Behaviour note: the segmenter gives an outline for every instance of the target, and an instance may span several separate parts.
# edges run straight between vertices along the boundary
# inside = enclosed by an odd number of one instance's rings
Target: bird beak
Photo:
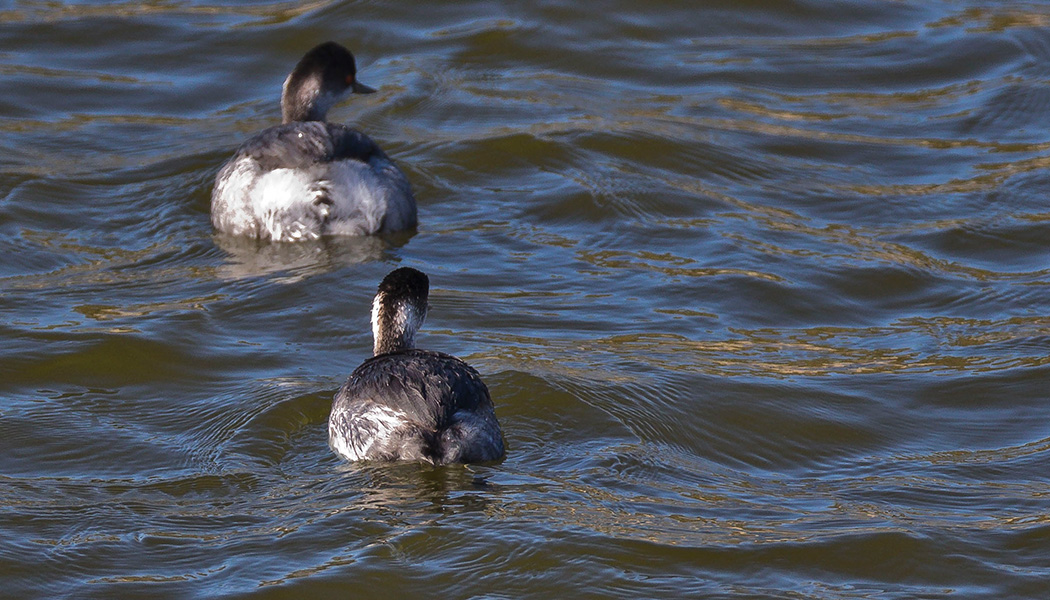
[[[364,94],[368,94],[376,92],[376,90],[359,82],[355,80],[351,84],[351,89],[353,93]]]

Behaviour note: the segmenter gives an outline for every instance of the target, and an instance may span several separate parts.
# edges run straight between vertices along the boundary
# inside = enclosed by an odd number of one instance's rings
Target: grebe
[[[281,100],[283,124],[262,131],[245,142],[218,172],[212,192],[211,220],[217,229],[229,234],[281,241],[316,239],[324,235],[362,235],[411,229],[417,225],[417,209],[408,179],[371,138],[350,127],[325,121],[329,108],[350,93],[371,93],[375,90],[357,81],[354,57],[345,47],[333,42],[325,42],[312,49],[301,59],[284,83]]]
[[[329,444],[336,453],[347,460],[402,461],[420,461],[435,464],[466,463],[492,461],[504,457],[505,449],[501,431],[488,390],[475,369],[456,357],[438,352],[414,348],[414,338],[426,315],[429,283],[427,276],[418,270],[405,267],[390,272],[380,284],[372,306],[372,327],[374,339],[374,355],[355,370],[335,396],[329,420]]]

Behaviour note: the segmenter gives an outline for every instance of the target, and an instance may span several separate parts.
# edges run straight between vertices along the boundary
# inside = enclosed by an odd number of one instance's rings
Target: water
[[[14,3],[0,9],[0,357],[0,595],[15,598],[258,598],[395,597],[1046,598],[1050,593],[1050,133],[1050,2],[680,2],[657,3],[335,3]],[[352,122],[377,139],[409,175],[419,198],[421,228],[411,235],[264,246],[213,234],[208,215],[211,180],[241,139],[279,120],[279,84],[303,51],[325,38],[343,41],[357,54],[361,80],[380,91],[335,108],[332,119]],[[325,445],[331,394],[371,350],[368,307],[379,279],[398,264],[421,268],[432,278],[432,307],[420,345],[459,355],[479,369],[493,393],[510,449],[505,462],[475,467],[357,466],[340,463]]]

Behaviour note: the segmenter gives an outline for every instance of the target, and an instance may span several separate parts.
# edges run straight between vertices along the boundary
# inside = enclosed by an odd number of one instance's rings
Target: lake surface
[[[558,2],[341,3],[6,3],[0,14],[0,596],[15,598],[574,598],[1050,598],[1050,2]],[[360,80],[380,91],[342,104],[329,115],[370,133],[405,170],[419,199],[420,227],[412,234],[280,245],[217,236],[209,221],[210,188],[217,169],[247,135],[280,121],[279,86],[304,51],[327,38],[343,42],[357,54]],[[431,310],[419,345],[459,355],[480,370],[492,392],[510,451],[499,464],[442,468],[345,464],[326,445],[331,394],[371,350],[368,308],[380,278],[402,264],[424,270],[432,279]]]

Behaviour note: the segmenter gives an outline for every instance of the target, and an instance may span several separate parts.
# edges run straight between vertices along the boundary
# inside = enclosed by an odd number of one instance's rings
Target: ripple
[[[1041,127],[1050,50],[1041,8],[1034,5],[780,2],[608,6],[604,12],[565,2],[515,6],[481,1],[419,7],[389,3],[66,5],[27,3],[0,12],[4,84],[0,178],[0,364],[0,456],[4,586],[16,596],[324,597],[377,588],[392,596],[508,596],[913,598],[934,596],[1043,597],[1046,585],[1048,314],[1046,137]],[[420,205],[420,229],[400,236],[276,246],[215,235],[206,215],[214,172],[244,136],[279,121],[279,86],[302,51],[323,38],[351,45],[365,81],[381,91],[337,106],[331,116],[368,131],[409,174]],[[446,467],[344,463],[327,448],[325,423],[334,388],[371,350],[368,310],[377,281],[396,264],[421,268],[432,276],[431,309],[419,343],[468,359],[488,382],[510,451],[499,464]]]

